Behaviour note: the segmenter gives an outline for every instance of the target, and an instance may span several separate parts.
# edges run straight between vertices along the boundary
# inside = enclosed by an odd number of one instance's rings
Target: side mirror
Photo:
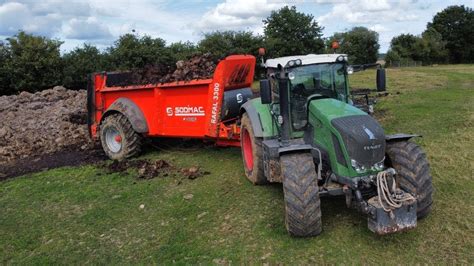
[[[272,97],[271,84],[269,80],[267,79],[263,79],[261,80],[260,81],[260,91],[261,103],[264,104],[270,104],[272,101]]]
[[[378,67],[376,74],[376,79],[377,91],[382,92],[382,91],[386,91],[386,80],[385,69],[379,68]]]

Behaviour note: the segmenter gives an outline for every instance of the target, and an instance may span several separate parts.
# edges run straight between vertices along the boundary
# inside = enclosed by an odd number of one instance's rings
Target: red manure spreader
[[[139,154],[144,137],[162,137],[195,138],[209,140],[220,146],[240,146],[240,128],[237,124],[240,108],[253,94],[250,87],[253,81],[256,58],[249,55],[232,55],[219,62],[212,77],[208,79],[197,79],[189,81],[177,81],[168,83],[133,85],[125,84],[131,73],[121,72],[105,72],[93,74],[88,87],[88,125],[91,136],[96,139],[100,139],[104,151],[111,159],[120,160]]]

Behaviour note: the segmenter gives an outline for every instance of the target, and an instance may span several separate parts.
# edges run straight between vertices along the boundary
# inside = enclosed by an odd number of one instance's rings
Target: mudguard
[[[242,105],[240,109],[240,114],[247,113],[251,122],[252,127],[254,134],[255,137],[264,137],[262,122],[259,116],[258,112],[255,107],[252,103],[251,101],[248,101]]]
[[[385,136],[386,142],[387,142],[406,141],[414,137],[422,137],[421,135],[413,134],[396,133],[398,134],[388,135]]]
[[[127,98],[119,98],[112,103],[102,117],[102,119],[112,112],[118,112],[122,114],[127,117],[131,124],[134,130],[139,133],[145,133],[149,131],[146,119],[142,111],[134,102]]]

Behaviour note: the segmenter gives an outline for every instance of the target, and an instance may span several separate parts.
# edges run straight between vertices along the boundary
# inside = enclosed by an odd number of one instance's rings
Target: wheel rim
[[[120,151],[122,147],[122,137],[117,129],[113,127],[108,127],[106,130],[105,135],[105,139],[108,149],[114,153],[116,153]]]
[[[243,131],[242,147],[243,151],[245,164],[247,169],[249,170],[253,170],[253,152],[251,140],[250,135],[247,129],[244,128]]]

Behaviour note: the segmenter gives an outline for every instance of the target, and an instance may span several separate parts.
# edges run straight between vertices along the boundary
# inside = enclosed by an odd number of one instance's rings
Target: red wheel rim
[[[247,129],[244,128],[243,131],[242,146],[245,164],[246,164],[246,168],[249,170],[253,170],[253,152],[251,140],[250,135]]]

